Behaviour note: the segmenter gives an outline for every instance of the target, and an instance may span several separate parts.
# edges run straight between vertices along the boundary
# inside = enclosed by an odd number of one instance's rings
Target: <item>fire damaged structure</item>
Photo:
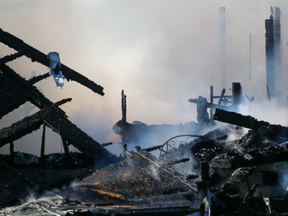
[[[79,170],[72,170],[76,168],[84,168],[85,174],[90,168],[94,164],[99,167],[106,166],[119,160],[119,158],[112,154],[96,141],[89,136],[70,121],[63,110],[59,106],[64,103],[71,101],[71,98],[54,103],[44,96],[33,84],[49,76],[49,73],[44,74],[27,80],[23,78],[6,64],[20,57],[25,56],[47,67],[51,66],[51,58],[49,63],[49,60],[45,54],[23,42],[22,40],[0,29],[0,42],[16,50],[15,54],[9,55],[0,59],[0,118],[11,112],[27,101],[29,101],[40,109],[40,111],[13,124],[9,127],[0,129],[0,147],[6,145],[10,145],[10,155],[1,155],[1,189],[0,204],[6,203],[16,198],[20,198],[27,194],[29,189],[37,187],[42,189],[63,180],[72,179],[76,176],[84,173]],[[14,152],[14,141],[40,128],[43,124],[43,130],[41,148],[41,158],[31,155],[18,152]],[[56,74],[63,73],[66,80],[73,80],[87,87],[97,94],[104,95],[103,88],[79,73],[58,62],[52,73]],[[41,169],[45,174],[45,168],[66,168],[71,169],[64,176],[53,180],[39,180],[40,176],[30,174],[31,180],[27,176],[17,169],[22,167],[26,164],[32,168]],[[65,153],[64,155],[54,156],[54,163],[52,155],[45,155],[45,132],[46,126],[50,128],[61,136]],[[81,153],[69,153],[69,146],[70,144],[77,148]],[[45,181],[40,184],[31,184],[36,181]],[[63,86],[63,80],[61,85]]]
[[[286,189],[288,184],[286,171],[288,154],[287,148],[288,134],[288,128],[258,120],[250,116],[245,116],[234,112],[216,109],[214,119],[225,123],[206,134],[202,136],[187,134],[171,138],[161,145],[151,147],[143,149],[138,145],[135,151],[129,151],[125,148],[125,159],[95,171],[70,187],[60,189],[56,192],[57,196],[48,202],[49,194],[42,195],[35,201],[26,203],[18,207],[6,209],[10,214],[16,212],[24,214],[28,211],[38,211],[60,215],[77,215],[81,214],[98,215],[191,215],[248,215],[287,215],[288,209],[286,204],[288,200]],[[187,139],[178,145],[173,145],[178,138]],[[158,157],[152,153],[157,150],[161,152]],[[247,133],[243,132],[243,127],[250,129]],[[236,137],[237,133],[239,138],[230,140],[230,136]]]
[[[288,215],[288,197],[287,192],[288,180],[288,128],[280,125],[276,125],[237,113],[244,99],[240,82],[232,82],[232,95],[225,95],[225,87],[219,96],[214,96],[213,86],[210,87],[210,101],[200,96],[196,99],[189,99],[189,102],[197,105],[197,123],[191,122],[179,125],[147,125],[141,122],[134,122],[130,124],[127,120],[127,96],[121,91],[121,100],[122,118],[113,127],[114,132],[121,136],[124,156],[117,157],[104,148],[112,143],[100,144],[89,136],[70,121],[63,110],[59,106],[72,100],[69,98],[53,103],[32,85],[50,74],[46,74],[26,80],[9,67],[6,63],[24,55],[31,59],[49,67],[58,86],[63,86],[63,78],[76,81],[103,96],[103,88],[60,62],[59,56],[52,53],[49,57],[10,34],[0,29],[0,41],[18,52],[0,59],[0,100],[6,103],[1,103],[0,118],[28,101],[40,108],[38,112],[0,130],[0,147],[10,144],[10,155],[0,155],[0,195],[1,215],[112,215]],[[14,141],[40,128],[42,124],[43,128],[40,157],[14,151]],[[150,147],[137,146],[131,151],[127,147],[136,144],[151,131],[164,131],[169,134],[171,128],[176,128],[183,132],[160,143],[152,143]],[[61,136],[65,154],[45,155],[45,132],[47,126]],[[35,194],[33,199],[27,199],[17,206],[11,206],[11,202],[29,196],[32,189]],[[225,31],[225,8],[220,8],[222,26]],[[81,153],[69,152],[69,144],[79,149]],[[198,135],[202,128],[212,129],[203,135]],[[226,76],[226,66],[222,65],[223,72]],[[270,87],[266,88],[275,94],[274,88]],[[227,77],[222,77],[225,85]],[[275,16],[279,18],[280,9]],[[50,62],[53,57],[56,62]],[[226,53],[222,50],[224,58]],[[245,97],[250,101],[254,99]]]
[[[275,8],[271,7],[271,14],[269,18],[265,20],[265,26],[266,32],[265,36],[266,40],[266,69],[267,91],[267,95],[269,99],[271,98],[275,98],[277,95],[279,87],[277,87],[278,84],[280,80],[281,74],[281,58],[282,54],[281,37],[281,23],[280,25],[281,13],[280,8],[276,7]]]

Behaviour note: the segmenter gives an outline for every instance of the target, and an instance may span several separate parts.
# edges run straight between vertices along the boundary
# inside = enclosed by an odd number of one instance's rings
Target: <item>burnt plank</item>
[[[250,116],[245,116],[238,113],[226,111],[221,109],[216,109],[213,119],[216,120],[231,124],[255,130],[264,125],[268,126],[269,124],[268,122],[260,121]]]
[[[33,61],[39,62],[40,63],[49,67],[49,60],[47,59],[47,55],[27,44],[23,41],[20,39],[9,33],[4,31],[0,28],[0,42],[1,42],[14,49],[22,53]],[[68,81],[71,80],[75,81],[85,86],[90,89],[94,92],[99,94],[103,96],[104,95],[103,88],[103,87],[97,84],[91,80],[70,68],[61,63],[62,69],[63,74]]]

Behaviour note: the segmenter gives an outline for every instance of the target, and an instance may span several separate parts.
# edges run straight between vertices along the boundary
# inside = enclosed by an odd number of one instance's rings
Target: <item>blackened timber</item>
[[[0,59],[1,61],[6,63],[14,60],[24,55],[24,53],[20,51],[21,52],[18,52],[14,54],[8,55]]]
[[[68,102],[71,102],[72,100],[72,98],[68,98],[66,99],[62,99],[62,100],[55,103],[55,106],[59,106]]]
[[[213,158],[211,162],[211,168],[233,169],[241,167],[252,167],[252,166],[268,164],[279,162],[287,161],[288,159],[288,143],[285,143],[273,146],[260,150],[251,150],[246,152],[253,157],[249,160],[244,157],[243,154],[238,153],[234,152],[220,154]]]
[[[153,151],[159,149],[163,147],[163,145],[156,145],[158,146],[154,146],[143,149],[144,150],[148,152]]]
[[[225,88],[224,88],[221,93],[218,103],[218,108],[220,106],[223,100],[225,92],[226,91]],[[212,118],[211,117],[211,119],[212,119]]]
[[[20,39],[9,33],[4,31],[0,28],[0,42],[1,42],[14,49],[18,51],[19,51],[23,52],[25,56],[26,56],[32,60],[40,63],[49,67],[49,60],[47,59],[47,55],[27,44],[23,41]],[[103,87],[95,83],[79,73],[73,70],[61,63],[62,69],[63,74],[68,81],[71,80],[75,81],[85,86],[90,89],[94,92],[99,94],[103,96],[104,95],[103,88]]]
[[[279,89],[279,81],[281,80],[282,72],[281,63],[282,65],[282,53],[281,34],[281,11],[279,7],[275,7],[275,12],[274,21],[273,26],[274,24],[274,38],[275,48],[274,52],[275,56],[275,71],[276,79],[277,89],[278,91],[281,87]]]
[[[50,75],[50,73],[49,72],[45,73],[45,74],[34,77],[27,81],[30,82],[32,85],[40,81],[49,77]]]
[[[174,165],[179,163],[186,162],[190,160],[189,158],[182,158],[180,159],[179,159],[168,162],[168,165]]]
[[[237,112],[242,101],[242,90],[241,83],[235,82],[233,82],[232,85],[232,105],[235,112]]]
[[[61,125],[61,134],[65,137],[68,142],[78,149],[83,153],[89,156],[91,160],[97,164],[97,165],[102,166],[110,164],[113,162],[115,162],[116,156],[115,156],[101,146],[98,142],[93,139],[71,122],[64,116],[59,112],[53,111],[49,116],[45,117],[45,123],[51,128],[59,134],[58,125]]]
[[[221,109],[216,109],[214,116],[214,120],[216,120],[231,124],[251,129],[256,130],[261,126],[264,125],[268,126],[269,124],[268,122],[260,121],[250,116],[245,116],[238,113],[226,111]]]
[[[125,124],[127,123],[127,119],[126,115],[127,117],[126,113],[127,115],[126,98],[127,97],[124,93],[124,90],[122,90],[121,95],[122,96],[121,99],[122,117],[122,123]]]
[[[40,128],[40,127],[43,123],[43,118],[50,114],[53,110],[50,108],[45,108],[40,111],[15,123],[8,127],[6,127],[0,130],[0,147],[1,147],[8,143],[18,139]]]
[[[11,68],[0,61],[0,69],[2,72],[2,78],[0,96],[0,100],[1,104],[0,109],[0,118],[17,108],[28,100],[40,109],[54,104],[42,94],[37,88],[32,85],[18,74]]]
[[[265,20],[265,27],[266,31],[265,35],[266,41],[266,78],[267,86],[269,87],[271,99],[272,98],[275,96],[275,89],[276,85],[275,80],[276,79],[275,74],[275,51],[274,46],[275,48],[274,32],[273,21],[273,17],[271,14],[270,18]]]
[[[212,106],[213,102],[213,97],[214,89],[212,85],[210,87],[210,103]],[[210,108],[210,120],[214,119],[213,118],[214,109],[211,107]]]
[[[62,124],[58,125],[58,130],[60,134],[62,141],[63,146],[65,154],[65,158],[68,165],[69,164],[71,163],[71,159],[69,151],[69,148],[65,137],[62,132],[62,128],[61,125]]]
[[[110,164],[116,160],[116,156],[115,156],[105,149],[96,141],[82,131],[75,125],[67,119],[65,113],[61,112],[60,108],[54,106],[52,107],[47,107],[36,113],[17,122],[13,124],[9,127],[3,128],[0,132],[0,147],[8,143],[20,138],[33,131],[39,129],[43,122],[54,131],[60,135],[60,131],[58,126],[61,125],[61,135],[65,138],[68,143],[70,143],[78,149],[83,153],[90,157],[91,160],[96,163],[99,167]]]
[[[45,158],[44,160],[45,150],[45,140],[46,136],[45,138],[46,132],[46,126],[44,123],[43,126],[42,138],[41,147],[41,156],[40,154],[41,158],[41,163],[44,164]]]

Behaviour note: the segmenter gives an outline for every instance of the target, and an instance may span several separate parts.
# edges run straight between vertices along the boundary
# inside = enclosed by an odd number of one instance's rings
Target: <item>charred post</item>
[[[14,154],[15,156],[14,147],[14,143],[12,142],[10,142],[10,149],[9,147],[11,159],[12,165],[14,161]]]
[[[269,88],[270,93],[270,97],[275,97],[276,82],[275,79],[276,79],[275,74],[275,49],[274,30],[274,20],[272,15],[271,14],[270,18],[265,20],[265,26],[266,32],[265,36],[266,40],[266,79],[267,85]]]
[[[213,105],[214,100],[213,102],[214,97],[213,99],[214,90],[212,84],[210,87],[210,105],[212,105]],[[210,120],[214,119],[213,118],[214,111],[212,107],[213,106],[210,106]]]
[[[41,153],[40,158],[42,165],[43,165],[45,161],[44,162],[45,158],[44,160],[45,152],[45,139],[46,129],[46,125],[44,122],[43,127],[42,137],[41,148]]]
[[[63,146],[65,153],[66,160],[67,164],[70,164],[71,160],[71,158],[68,145],[67,142],[67,141],[63,133],[62,132],[62,127],[60,123],[58,126],[58,129],[61,137]]]
[[[235,82],[233,83],[232,84],[232,101],[233,109],[236,113],[239,109],[240,104],[241,106],[242,100],[242,90],[241,83]]]
[[[124,94],[124,90],[122,90],[121,94],[122,98],[121,96],[121,101],[122,117],[122,123],[125,124],[127,123],[127,119],[126,115],[127,111],[126,104],[126,97],[128,97]]]
[[[209,115],[207,111],[207,110],[209,106],[209,102],[208,104],[207,99],[201,96],[199,96],[198,99],[189,99],[189,102],[198,104],[197,105],[197,120],[200,125],[204,125],[209,123],[210,122]]]
[[[279,7],[275,7],[274,21],[273,25],[274,29],[274,51],[275,57],[274,55],[275,61],[275,70],[276,80],[275,78],[276,84],[276,90],[280,90],[280,86],[279,85],[282,78],[282,66],[281,68],[282,62],[282,53],[281,34],[281,22],[280,24],[281,18],[281,12]]]
[[[227,90],[223,89],[220,96],[218,103],[218,106],[219,108],[224,99],[225,91]]]

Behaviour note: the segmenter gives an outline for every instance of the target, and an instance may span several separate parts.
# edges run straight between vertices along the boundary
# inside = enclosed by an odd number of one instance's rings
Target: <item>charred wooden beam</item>
[[[269,124],[268,122],[260,121],[250,116],[245,116],[238,113],[226,111],[221,109],[216,109],[214,116],[214,120],[216,120],[227,123],[232,124],[243,127],[251,129],[256,130],[261,126],[268,126]]]
[[[41,109],[47,106],[53,105],[53,103],[48,99],[35,87],[30,84],[30,83],[20,76],[11,68],[0,61],[0,69],[3,73],[2,76],[5,81],[1,83],[0,102],[1,100],[0,113],[0,118],[17,108],[28,100],[36,106]]]
[[[63,99],[55,103],[55,106],[59,106],[64,104],[68,102],[71,102],[72,100],[72,98],[66,98],[68,99]]]
[[[26,56],[32,60],[40,63],[49,67],[49,60],[47,59],[47,55],[46,55],[38,50],[27,44],[23,41],[20,39],[9,33],[4,31],[0,28],[0,42],[1,42],[14,49],[20,52],[21,51]],[[94,92],[99,94],[103,96],[104,95],[103,88],[103,87],[95,83],[79,73],[71,69],[63,64],[61,64],[63,74],[68,81],[71,80],[75,81],[85,86],[90,89]]]
[[[24,55],[24,53],[20,51],[14,54],[8,55],[0,59],[0,61],[7,63],[8,62],[15,60],[15,59],[20,57]]]
[[[213,99],[214,89],[212,85],[210,87],[210,104],[213,104],[213,101],[214,97]],[[210,108],[210,118],[212,121],[213,117],[214,110],[211,106]]]
[[[186,162],[190,160],[189,158],[182,158],[180,159],[179,159],[168,162],[168,165],[174,165],[180,163]]]
[[[122,124],[126,124],[127,122],[127,108],[126,97],[128,97],[124,94],[124,90],[122,90],[121,95],[121,101],[122,117]]]
[[[14,157],[15,155],[14,148],[14,144],[11,140],[10,145],[9,151],[10,150],[11,162],[13,165],[14,161]]]
[[[218,108],[220,106],[224,98],[225,90],[226,92],[225,88],[224,88],[221,93],[218,103]],[[211,117],[211,119],[212,119],[212,118]]]
[[[235,82],[233,83],[232,84],[232,98],[233,108],[235,112],[237,112],[241,103],[242,103],[242,90],[241,83]]]
[[[272,98],[277,95],[275,95],[276,84],[275,69],[275,44],[274,33],[273,16],[272,15],[269,17],[270,18],[265,20],[265,27],[266,31],[265,35],[266,41],[266,47],[265,45],[266,51],[266,74],[267,90],[267,94],[268,92],[268,87],[269,89],[270,95]]]
[[[143,149],[144,150],[148,152],[153,151],[159,149],[163,147],[163,145],[156,145],[158,146],[154,146]]]
[[[60,123],[58,126],[58,130],[61,137],[64,150],[65,154],[66,163],[69,164],[71,163],[71,158],[70,154],[69,149],[66,138],[65,137],[62,132],[62,127]]]
[[[58,126],[61,125],[61,133],[64,138],[70,143],[77,148],[83,153],[89,156],[91,160],[101,166],[107,165],[117,160],[117,157],[112,154],[101,146],[98,142],[93,139],[68,120],[64,112],[59,108],[55,106],[50,106],[52,107],[47,107],[34,114],[19,121],[13,124],[9,127],[3,128],[0,132],[0,147],[10,142],[20,138],[33,131],[39,129],[43,122],[54,131],[60,134]]]
[[[110,164],[116,161],[117,157],[109,152],[109,151],[103,148],[99,143],[89,136],[75,125],[67,119],[64,115],[59,112],[55,111],[51,112],[48,116],[44,118],[44,122],[53,130],[60,134],[58,129],[58,125],[61,125],[61,133],[65,138],[68,142],[85,154],[88,155],[91,160],[96,163],[99,167]]]
[[[35,130],[39,129],[43,122],[43,116],[47,115],[52,110],[44,109],[43,110],[29,117],[27,117],[13,124],[9,127],[6,127],[0,130],[0,147],[1,147],[8,143],[18,139],[30,133]]]
[[[36,76],[28,80],[29,83],[30,81],[31,85],[32,85],[40,81],[49,77],[50,75],[50,73],[48,72],[42,75]]]
[[[208,124],[210,122],[209,115],[207,111],[207,108],[208,110],[210,104],[207,101],[207,99],[201,96],[199,96],[198,99],[189,99],[188,101],[192,103],[196,103],[197,105],[197,120],[199,124]]]
[[[252,156],[252,158],[248,160],[245,156],[245,154],[241,154],[237,152],[233,152],[225,153],[218,155],[211,160],[211,167],[213,168],[217,168],[228,169],[242,167],[249,167],[258,165],[269,164],[277,162],[281,162],[286,161],[288,160],[288,142],[259,150],[253,150],[247,151],[248,154]]]
[[[40,159],[43,166],[45,159],[45,157],[44,159],[45,151],[45,140],[46,130],[46,126],[44,123],[43,125],[42,139],[41,146],[41,150]]]

